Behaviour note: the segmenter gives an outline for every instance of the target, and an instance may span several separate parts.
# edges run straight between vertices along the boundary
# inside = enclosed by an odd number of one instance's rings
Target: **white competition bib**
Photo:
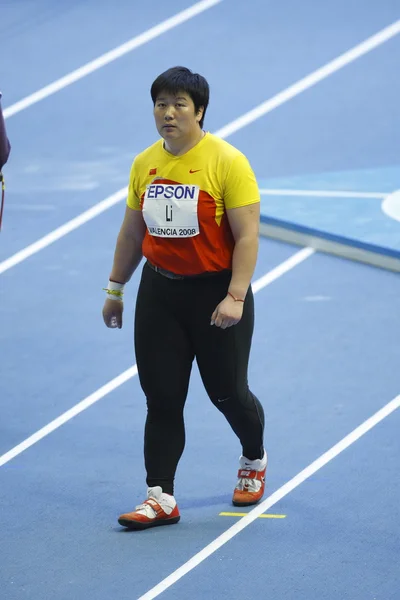
[[[143,205],[143,215],[149,234],[154,236],[170,238],[185,238],[195,236],[199,234],[198,212],[198,203],[200,188],[195,185],[173,184],[167,184],[154,182],[146,187]]]

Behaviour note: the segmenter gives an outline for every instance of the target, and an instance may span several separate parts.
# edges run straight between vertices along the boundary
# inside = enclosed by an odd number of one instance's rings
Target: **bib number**
[[[166,184],[154,183],[147,186],[144,198],[143,207],[143,215],[149,234],[154,236],[168,238],[182,238],[193,237],[199,234],[198,211],[199,187],[194,185]]]

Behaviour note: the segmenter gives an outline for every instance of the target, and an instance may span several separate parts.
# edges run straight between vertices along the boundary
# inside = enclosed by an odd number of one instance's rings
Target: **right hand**
[[[105,301],[102,314],[105,325],[110,328],[122,328],[123,301],[119,300],[113,300],[107,298]]]

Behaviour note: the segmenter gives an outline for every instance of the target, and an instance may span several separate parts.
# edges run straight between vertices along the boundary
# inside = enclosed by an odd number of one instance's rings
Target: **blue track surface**
[[[314,3],[225,1],[83,79],[15,115],[6,122],[14,150],[5,171],[8,187],[4,227],[0,237],[0,262],[126,185],[132,157],[156,138],[148,89],[156,74],[173,64],[185,64],[205,74],[213,90],[206,125],[213,132],[399,18],[397,1]],[[182,516],[179,525],[134,534],[121,531],[116,516],[143,500],[145,491],[142,449],[145,406],[137,377],[132,378],[104,398],[0,467],[0,597],[5,600],[98,600],[139,598],[238,521],[218,514],[229,510],[240,447],[224,420],[209,402],[194,368],[186,411],[187,443],[176,480],[176,495]],[[266,415],[266,444],[270,460],[267,495],[275,491],[400,393],[398,361],[400,278],[394,273],[316,253],[256,294],[256,323],[249,376],[251,385],[264,404]],[[286,519],[258,519],[161,595],[172,600],[258,597],[295,600],[399,600],[399,415],[395,412],[267,511],[286,515]],[[0,457],[134,364],[132,327],[134,302],[140,273],[135,274],[126,293],[125,327],[120,331],[108,331],[101,322],[102,296],[124,207],[122,202],[0,275],[1,420],[0,425]],[[386,194],[400,188],[397,136],[399,82],[396,76],[400,48],[398,36],[227,139],[248,155],[263,189],[346,191]],[[116,7],[92,0],[56,4],[40,0],[5,4],[1,17],[9,58],[0,64],[0,81],[6,107],[190,5],[181,0],[169,5],[158,1],[142,6],[123,0]],[[383,251],[400,252],[399,222],[383,215],[381,198],[343,198],[269,195],[263,195],[263,211],[269,218],[378,246]],[[262,238],[254,281],[293,255],[298,247]]]

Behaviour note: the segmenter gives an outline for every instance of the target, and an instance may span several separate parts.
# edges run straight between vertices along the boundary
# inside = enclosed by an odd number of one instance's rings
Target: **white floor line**
[[[279,265],[254,282],[252,286],[253,293],[256,293],[283,275],[308,258],[314,254],[315,250],[312,248],[307,247],[297,252]]]
[[[395,220],[400,221],[400,190],[396,190],[387,195],[382,205],[382,210],[386,215]]]
[[[210,8],[222,2],[222,0],[202,0],[153,27],[112,50],[89,62],[79,68],[6,108],[3,112],[6,119],[22,111],[36,103],[63,89],[99,69],[143,45]]]
[[[224,139],[276,108],[341,68],[352,61],[375,48],[400,32],[400,20],[379,32],[352,49],[278,94],[269,100],[218,130],[213,134]],[[0,274],[21,262],[94,217],[99,213],[91,212],[94,208],[89,210],[62,226],[0,263]],[[123,188],[102,202],[107,203],[109,199],[119,195],[127,188]],[[116,203],[111,201],[110,206]]]
[[[108,394],[133,377],[137,374],[137,367],[134,365],[116,377],[87,397],[42,428],[6,453],[0,456],[0,466],[4,465],[17,456],[61,426],[85,410]]]
[[[259,190],[261,195],[284,196],[301,196],[316,197],[360,198],[383,199],[389,194],[389,192],[385,193],[379,192],[361,192],[338,190],[316,190],[294,189],[283,189],[279,188],[275,189],[263,188]]]
[[[153,600],[182,578],[225,544],[241,531],[258,518],[262,514],[269,509],[346,449],[390,414],[400,407],[400,394],[354,430],[280,488],[250,511],[247,516],[242,518],[189,560],[137,600]]]
[[[116,377],[42,428],[6,453],[0,456],[0,467],[4,465],[23,452],[76,416],[113,391],[133,377],[137,375],[137,366],[135,365]],[[313,249],[306,248],[301,250],[282,263],[252,284],[253,291],[256,293],[308,258],[314,253]]]
[[[222,137],[230,135],[279,106],[331,75],[350,63],[376,48],[396,35],[400,33],[400,19],[341,55],[297,82],[275,96],[255,108],[217,132]]]
[[[79,215],[23,249],[6,259],[0,263],[0,274],[1,274],[27,259],[66,235],[110,208],[127,197],[128,186],[120,190]]]

